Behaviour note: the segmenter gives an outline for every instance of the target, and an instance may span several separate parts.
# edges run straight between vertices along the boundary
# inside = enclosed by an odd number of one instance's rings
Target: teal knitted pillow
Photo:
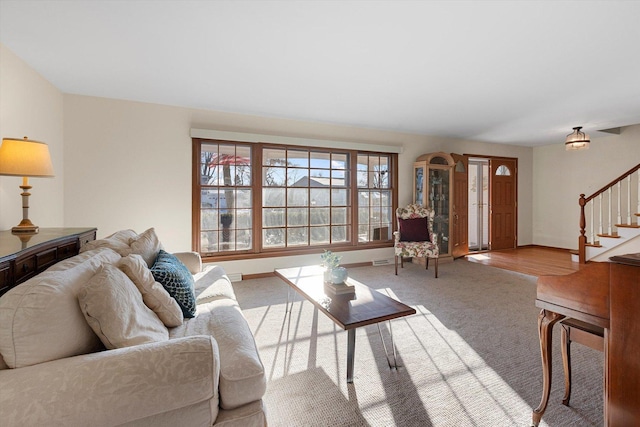
[[[177,257],[162,250],[160,250],[151,269],[154,279],[161,284],[167,291],[177,302],[182,310],[183,314],[185,318],[191,318],[195,317],[196,308],[195,291],[195,286],[193,277],[187,268]]]

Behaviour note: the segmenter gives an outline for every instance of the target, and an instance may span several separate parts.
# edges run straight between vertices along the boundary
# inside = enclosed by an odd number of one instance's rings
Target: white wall
[[[411,200],[412,162],[421,154],[436,151],[519,157],[519,245],[532,244],[533,149],[350,127],[156,105],[127,101],[63,94],[5,47],[0,45],[0,134],[4,137],[28,137],[49,143],[56,177],[51,179],[33,179],[30,216],[36,224],[46,227],[97,226],[99,238],[124,228],[131,228],[139,232],[150,227],[156,228],[168,251],[191,250],[191,149],[190,128],[196,128],[401,146],[405,149],[400,156],[399,203],[406,204]],[[20,178],[0,177],[0,229],[7,229],[18,223],[21,217],[19,190]],[[228,272],[250,274],[270,271],[274,268],[318,262],[316,254],[223,263]],[[350,263],[392,258],[392,248],[344,252],[343,262]]]
[[[33,223],[42,227],[63,227],[64,162],[63,151],[63,94],[2,44],[0,44],[0,138],[20,138],[27,136],[31,139],[47,143],[51,154],[55,178],[32,178],[28,181],[32,187],[31,191],[29,217]],[[18,224],[22,218],[21,184],[23,178],[16,177],[0,176],[0,230],[6,230]]]
[[[532,172],[532,148],[527,148],[421,136],[367,129],[216,112],[75,95],[64,95],[65,118],[64,122],[66,170],[65,195],[65,225],[70,226],[97,226],[99,238],[123,228],[131,228],[139,232],[154,226],[168,251],[191,250],[191,149],[190,128],[207,129],[404,146],[404,152],[400,155],[399,204],[407,204],[411,199],[412,164],[416,157],[427,152],[439,151],[519,157],[519,217],[519,244],[531,244]],[[315,263],[319,255],[306,255],[221,263],[229,273],[253,274],[271,271],[276,267]],[[344,263],[362,262],[393,257],[392,247],[374,250],[345,252],[343,258]]]
[[[191,155],[190,128],[210,129],[404,146],[400,157],[399,204],[407,204],[411,198],[411,166],[415,158],[424,153],[439,151],[513,157],[519,158],[518,245],[535,244],[566,248],[577,248],[579,206],[577,202],[579,195],[592,193],[638,163],[640,159],[640,125],[624,128],[621,135],[593,134],[590,150],[566,152],[562,141],[548,146],[529,148],[406,134],[368,129],[224,113],[63,94],[0,43],[0,137],[29,137],[49,144],[56,177],[51,179],[37,178],[31,179],[32,189],[30,216],[34,223],[46,227],[98,226],[100,237],[125,227],[140,231],[155,226],[169,251],[189,250],[191,246]],[[0,177],[0,229],[8,229],[21,220],[20,177]],[[225,263],[229,272],[248,274],[273,270],[273,266],[285,266],[316,261],[317,255]],[[359,262],[392,257],[392,249],[346,252],[343,262]]]
[[[623,128],[620,135],[599,133],[591,135],[591,144],[588,150],[566,151],[561,140],[558,144],[534,148],[534,162],[533,179],[535,183],[533,197],[533,244],[571,249],[577,249],[578,245],[580,211],[578,201],[580,194],[590,195],[638,164],[640,160],[640,124]]]

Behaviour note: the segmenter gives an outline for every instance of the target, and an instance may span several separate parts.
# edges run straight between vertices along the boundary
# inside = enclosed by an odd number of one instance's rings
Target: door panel
[[[463,155],[452,154],[454,161],[454,178],[452,216],[453,221],[452,234],[452,247],[451,252],[453,257],[456,258],[466,255],[469,251],[468,240],[468,157]]]
[[[510,159],[492,158],[490,161],[490,198],[491,202],[490,239],[490,249],[493,250],[513,248],[517,247],[517,211],[517,190],[516,186],[517,180],[517,159]]]

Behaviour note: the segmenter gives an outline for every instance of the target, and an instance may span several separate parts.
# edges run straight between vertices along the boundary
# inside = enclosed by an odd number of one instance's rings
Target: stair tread
[[[638,224],[616,224],[615,226],[619,228],[640,228],[640,225]]]
[[[597,234],[598,237],[616,238],[618,238],[622,237],[616,234]]]
[[[603,246],[599,244],[586,243],[588,244],[584,245],[590,247],[595,247],[599,248]]]

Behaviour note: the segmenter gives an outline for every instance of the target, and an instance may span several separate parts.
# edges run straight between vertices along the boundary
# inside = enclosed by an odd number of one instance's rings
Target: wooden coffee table
[[[382,339],[379,323],[393,319],[414,314],[416,310],[402,303],[364,285],[350,278],[347,279],[347,284],[355,286],[355,294],[349,295],[328,296],[325,292],[323,280],[323,269],[320,265],[279,269],[274,272],[289,285],[287,297],[287,312],[289,312],[289,289],[294,289],[339,326],[348,331],[347,360],[347,383],[353,383],[353,374],[356,328],[372,324],[378,324],[379,331]],[[383,340],[383,345],[390,367],[397,369],[396,352],[390,323],[391,343],[394,363],[389,362],[389,354]]]

